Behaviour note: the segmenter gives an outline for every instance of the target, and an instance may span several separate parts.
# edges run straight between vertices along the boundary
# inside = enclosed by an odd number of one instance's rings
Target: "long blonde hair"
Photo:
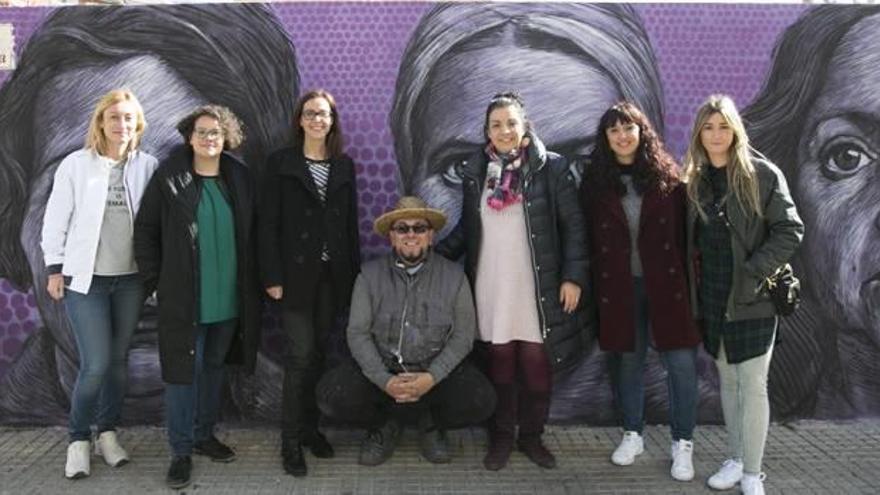
[[[142,107],[133,93],[127,89],[115,89],[103,95],[98,102],[91,117],[85,143],[85,147],[102,155],[106,155],[108,146],[106,137],[103,131],[103,114],[110,107],[120,102],[127,101],[133,103],[136,109],[136,117],[137,121],[134,135],[125,150],[126,154],[137,149],[147,125]]]
[[[732,99],[725,95],[711,95],[700,107],[694,122],[690,142],[684,159],[686,188],[688,197],[703,219],[708,218],[700,202],[700,188],[703,166],[709,163],[709,158],[701,140],[701,130],[708,119],[715,114],[720,114],[733,131],[734,139],[728,151],[729,157],[726,170],[729,188],[733,193],[741,210],[746,214],[753,213],[760,217],[764,216],[760,198],[757,175],[751,156],[762,156],[751,147],[742,119]]]

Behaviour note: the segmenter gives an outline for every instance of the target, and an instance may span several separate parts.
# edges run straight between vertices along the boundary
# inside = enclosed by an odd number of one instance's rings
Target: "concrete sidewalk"
[[[645,429],[646,451],[631,467],[616,467],[608,459],[621,434],[617,428],[574,426],[551,426],[546,435],[547,444],[558,457],[559,468],[545,471],[531,464],[522,454],[515,452],[508,467],[497,473],[485,471],[480,464],[486,448],[486,435],[481,429],[467,429],[449,433],[455,457],[450,465],[435,466],[419,458],[416,432],[407,430],[390,462],[371,469],[356,464],[361,431],[333,429],[326,433],[338,452],[333,460],[317,460],[308,455],[309,476],[298,480],[284,474],[280,464],[278,430],[264,427],[230,426],[221,429],[217,435],[236,449],[238,458],[231,464],[213,463],[203,457],[194,457],[193,483],[180,493],[231,494],[310,493],[321,494],[486,494],[677,493],[694,494],[717,493],[705,487],[705,480],[724,458],[724,430],[718,426],[698,427],[695,436],[695,457],[696,479],[689,483],[674,482],[669,475],[669,436],[667,427],[652,426]],[[121,429],[120,438],[134,462],[117,469],[107,467],[99,457],[93,456],[91,477],[69,482],[63,476],[67,440],[64,428],[4,428],[0,429],[0,494],[116,494],[173,493],[163,484],[169,458],[163,429],[152,426]],[[880,494],[880,419],[843,422],[806,421],[771,427],[764,464],[767,494]]]

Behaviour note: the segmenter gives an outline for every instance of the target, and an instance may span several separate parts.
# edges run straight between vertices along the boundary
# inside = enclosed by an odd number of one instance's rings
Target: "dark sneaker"
[[[284,471],[288,474],[295,477],[304,477],[307,473],[307,467],[300,442],[295,440],[291,440],[282,442],[282,458]]]
[[[508,462],[513,449],[514,441],[512,435],[506,435],[490,434],[490,439],[488,451],[482,463],[486,469],[492,471],[497,471],[505,467]]]
[[[303,446],[307,446],[313,455],[318,458],[333,458],[335,454],[334,449],[324,435],[316,431],[315,433],[307,437],[302,443]]]
[[[555,457],[544,445],[539,435],[525,437],[521,437],[517,442],[518,449],[526,455],[532,462],[541,467],[547,469],[552,469],[556,467],[556,461]]]
[[[395,421],[391,420],[378,429],[370,430],[362,443],[359,458],[359,464],[367,466],[377,466],[387,461],[393,454],[400,431],[400,425]]]
[[[212,435],[206,440],[200,442],[196,442],[193,446],[193,452],[196,454],[206,456],[215,462],[222,462],[226,463],[234,461],[236,456],[235,453],[231,448],[219,441],[216,437]]]
[[[166,482],[169,487],[173,489],[181,489],[189,485],[191,480],[192,463],[190,456],[173,456],[166,478]]]
[[[438,429],[427,431],[421,433],[420,442],[421,453],[424,458],[430,462],[436,464],[442,464],[451,462],[451,455],[445,431]]]

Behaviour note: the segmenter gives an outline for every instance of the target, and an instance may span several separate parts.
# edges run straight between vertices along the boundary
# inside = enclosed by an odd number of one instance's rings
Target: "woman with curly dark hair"
[[[192,453],[205,456],[216,462],[232,462],[236,453],[213,434],[219,416],[226,363],[243,365],[252,370],[259,341],[260,305],[255,250],[255,188],[250,168],[226,151],[238,148],[244,140],[240,121],[227,107],[208,105],[197,108],[178,123],[177,128],[185,143],[163,160],[147,187],[136,219],[134,235],[136,260],[148,294],[157,291],[159,319],[159,343],[162,377],[165,382],[166,419],[172,458],[166,479],[169,488],[181,489],[190,483]]]
[[[685,240],[686,196],[676,163],[665,150],[661,140],[644,114],[630,102],[622,102],[613,106],[602,115],[596,134],[597,140],[586,169],[580,192],[590,239],[591,273],[598,310],[600,348],[612,352],[611,363],[616,402],[623,415],[624,436],[610,460],[617,465],[630,465],[643,450],[644,394],[643,376],[648,345],[653,346],[659,353],[667,372],[672,440],[672,478],[687,482],[695,476],[692,461],[692,434],[695,423],[697,399],[696,354],[700,338],[691,315],[687,277]]]

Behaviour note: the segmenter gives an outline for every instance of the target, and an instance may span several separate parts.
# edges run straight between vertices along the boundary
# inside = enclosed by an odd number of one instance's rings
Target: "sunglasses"
[[[399,224],[401,225],[394,226],[391,230],[400,235],[405,235],[411,232],[417,234],[423,234],[432,228],[428,225],[424,224],[409,225],[403,224]]]

